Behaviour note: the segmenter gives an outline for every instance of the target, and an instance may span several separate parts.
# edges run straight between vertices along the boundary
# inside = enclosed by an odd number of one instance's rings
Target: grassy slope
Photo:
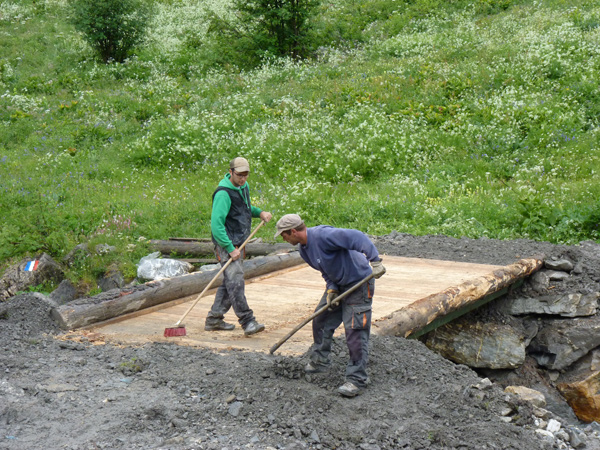
[[[110,243],[122,249],[136,247],[130,254],[82,263],[76,274],[97,275],[115,257],[133,274],[135,261],[147,251],[138,238],[166,238],[170,236],[209,236],[210,197],[230,158],[240,153],[251,159],[253,202],[277,215],[298,211],[309,224],[325,223],[380,234],[396,230],[415,234],[440,233],[457,236],[534,239],[573,243],[583,239],[599,240],[600,188],[597,182],[600,106],[600,8],[589,1],[500,1],[454,2],[418,1],[338,2],[324,4],[318,31],[337,46],[322,49],[317,62],[272,61],[253,71],[206,70],[202,30],[205,5],[223,14],[224,3],[159,2],[149,44],[126,64],[99,65],[69,24],[66,3],[60,0],[0,2],[0,217],[0,262],[44,250],[61,257],[79,242]],[[261,236],[270,240],[272,230],[268,226]]]

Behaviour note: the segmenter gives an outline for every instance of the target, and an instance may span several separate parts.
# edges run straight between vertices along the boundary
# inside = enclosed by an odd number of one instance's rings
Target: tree
[[[84,34],[84,38],[105,62],[112,60],[122,62],[130,55],[133,48],[143,41],[151,10],[143,0],[71,0],[73,15],[72,21],[76,29]]]

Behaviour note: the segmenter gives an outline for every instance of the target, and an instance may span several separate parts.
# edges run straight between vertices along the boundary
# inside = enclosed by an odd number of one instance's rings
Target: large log
[[[214,244],[211,242],[196,241],[192,240],[152,240],[149,242],[152,249],[167,255],[180,255],[199,256],[214,255]],[[296,247],[286,243],[281,243],[271,244],[260,242],[251,242],[246,245],[246,255],[250,257],[253,256],[263,256],[282,251],[291,251]]]
[[[52,315],[62,328],[68,330],[82,327],[167,302],[176,299],[200,293],[218,272],[218,268],[208,272],[197,272],[167,279],[157,280],[125,289],[115,289],[87,298],[82,298],[57,307],[52,310]],[[304,263],[297,251],[283,254],[255,258],[244,262],[244,272],[245,278],[251,278]],[[222,282],[222,275],[213,283],[213,287],[218,287]]]
[[[543,260],[536,258],[519,260],[515,263],[496,270],[487,275],[468,281],[435,294],[423,298],[379,320],[375,324],[378,329],[378,334],[406,337],[422,329],[438,318],[460,310],[481,299],[499,291],[542,268]]]

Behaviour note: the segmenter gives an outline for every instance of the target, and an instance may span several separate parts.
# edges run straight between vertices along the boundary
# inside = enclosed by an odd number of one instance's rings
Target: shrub
[[[134,47],[143,40],[150,15],[150,8],[141,0],[71,0],[73,11],[72,21],[76,29],[84,34],[84,38],[105,62],[112,60],[122,62],[128,57]]]
[[[258,64],[264,56],[289,56],[295,58],[303,58],[309,55],[311,47],[310,29],[312,25],[310,19],[315,16],[319,5],[319,0],[236,0],[234,4],[237,12],[237,18],[236,23],[213,15],[209,31],[217,40],[221,54],[228,58],[234,57],[237,63],[242,66],[252,66]]]

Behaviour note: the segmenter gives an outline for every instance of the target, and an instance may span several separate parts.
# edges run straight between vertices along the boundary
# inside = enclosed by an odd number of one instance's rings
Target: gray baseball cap
[[[276,232],[274,236],[276,238],[283,232],[296,228],[304,223],[300,216],[297,214],[286,214],[279,219],[276,225]]]

